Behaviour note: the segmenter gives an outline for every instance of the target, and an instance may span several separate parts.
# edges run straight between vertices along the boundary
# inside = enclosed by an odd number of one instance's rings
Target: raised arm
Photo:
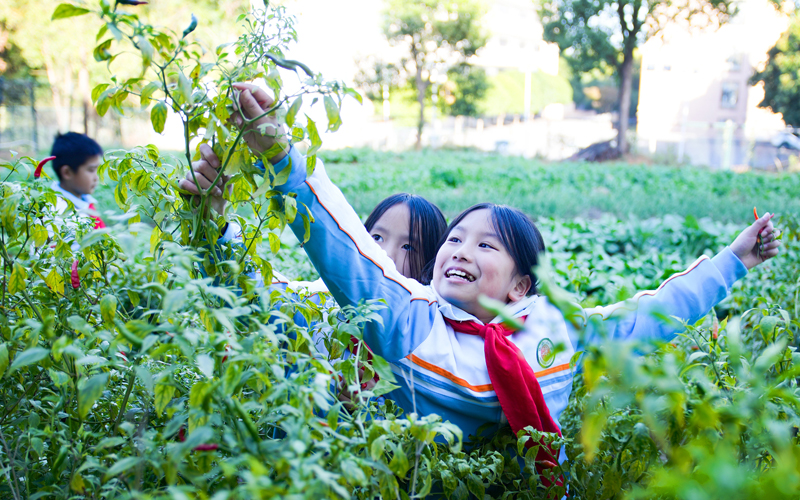
[[[387,305],[379,313],[384,325],[372,321],[364,331],[365,341],[373,351],[389,360],[399,359],[409,354],[426,338],[439,315],[435,294],[432,289],[400,274],[394,263],[369,235],[358,216],[335,185],[328,178],[322,162],[318,160],[314,174],[297,186],[283,185],[278,190],[297,193],[298,208],[303,202],[310,210],[315,220],[310,225],[310,237],[304,248],[332,295],[340,305],[354,305],[363,300],[384,299]],[[305,159],[292,147],[288,156],[293,171],[290,180],[294,177],[295,168],[305,171]],[[300,240],[304,237],[305,227],[300,215],[304,209],[299,207],[298,216],[290,226]],[[277,163],[276,169],[283,167]]]
[[[293,147],[289,147],[287,155],[280,154],[270,159],[276,174],[287,168],[291,169],[287,181],[276,189],[284,193],[295,193],[299,213],[290,227],[302,242],[306,231],[302,215],[308,215],[302,205],[307,206],[313,218],[310,228],[310,237],[304,248],[332,295],[340,305],[355,305],[366,300],[383,299],[387,304],[379,313],[382,323],[370,322],[364,330],[364,339],[373,351],[391,361],[399,359],[411,353],[429,334],[435,321],[440,321],[435,294],[432,289],[401,275],[390,258],[373,240],[338,188],[329,179],[321,161],[317,161],[315,172],[306,179],[306,159]],[[242,111],[246,117],[260,116],[271,104],[271,97],[257,87],[241,86],[240,102]],[[258,153],[271,150],[279,134],[263,135],[256,122],[248,126],[244,136],[251,148]],[[199,188],[209,189],[205,179],[216,177],[213,152],[202,146],[203,159],[192,167],[204,175],[198,176]],[[193,183],[183,180],[180,186],[191,192],[199,191]],[[243,124],[239,116],[233,118]],[[264,122],[274,125],[274,121]]]

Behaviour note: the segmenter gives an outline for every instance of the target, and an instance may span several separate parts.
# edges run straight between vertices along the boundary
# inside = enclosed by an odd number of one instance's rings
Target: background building
[[[651,39],[643,46],[639,99],[637,119],[638,146],[640,151],[673,157],[677,160],[723,168],[740,165],[766,166],[773,163],[774,152],[762,155],[759,148],[784,126],[780,115],[757,107],[763,97],[763,88],[750,86],[748,81],[756,69],[765,63],[768,51],[787,28],[789,21],[766,0],[745,0],[739,4],[740,13],[719,29],[692,29],[679,25],[670,26],[662,35]]]

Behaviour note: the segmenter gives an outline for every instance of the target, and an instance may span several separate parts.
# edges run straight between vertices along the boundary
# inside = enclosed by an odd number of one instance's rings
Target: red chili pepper
[[[53,156],[50,156],[40,161],[37,166],[34,172],[34,178],[40,178],[43,167],[49,162],[55,159],[57,157]]]
[[[195,451],[213,451],[218,449],[218,445],[216,444],[201,444],[192,449]]]
[[[71,282],[73,289],[78,289],[81,283],[79,274],[78,267],[79,261],[75,260],[72,264],[71,269]]]
[[[544,466],[544,467],[551,468],[557,467],[557,463],[556,465],[554,462],[547,460],[543,460],[545,461],[540,461],[538,462]]]
[[[226,344],[225,349],[226,353],[227,352],[231,350],[231,346]],[[228,357],[226,354],[222,359],[221,364],[225,362],[228,358]]]
[[[177,438],[179,442],[184,442],[186,438],[185,437],[185,427],[182,426],[179,431],[178,434]]]

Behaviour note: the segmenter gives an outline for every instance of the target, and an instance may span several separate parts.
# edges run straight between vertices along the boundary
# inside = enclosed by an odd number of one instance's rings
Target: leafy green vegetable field
[[[534,217],[553,217],[565,219],[581,216],[593,218],[605,213],[624,218],[631,216],[639,218],[660,217],[668,214],[742,223],[748,221],[754,205],[761,211],[800,214],[800,174],[733,173],[703,169],[609,163],[552,163],[473,151],[433,150],[397,153],[355,149],[322,153],[329,174],[360,213],[368,213],[374,205],[389,194],[406,191],[421,195],[438,205],[450,218],[471,204],[486,201],[511,205]]]

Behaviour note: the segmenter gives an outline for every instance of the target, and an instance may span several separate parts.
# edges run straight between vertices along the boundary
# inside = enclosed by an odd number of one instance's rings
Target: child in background
[[[56,207],[59,213],[63,213],[69,207],[65,200],[69,200],[78,212],[85,213],[93,219],[95,229],[104,228],[105,224],[101,218],[93,213],[96,209],[96,199],[91,196],[98,183],[97,169],[102,163],[103,150],[96,141],[83,134],[70,132],[56,136],[51,153],[55,158],[52,162],[58,181],[54,181],[50,187],[60,195]]]

